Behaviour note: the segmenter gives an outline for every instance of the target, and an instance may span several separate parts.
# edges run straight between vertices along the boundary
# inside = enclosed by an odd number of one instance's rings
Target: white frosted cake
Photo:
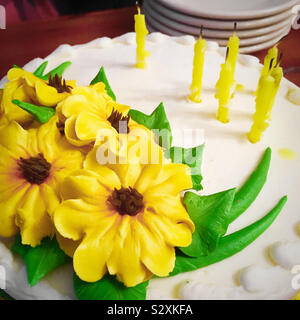
[[[129,33],[113,39],[100,38],[86,44],[73,46],[63,44],[47,57],[34,59],[24,66],[25,70],[32,72],[44,61],[49,61],[46,71],[51,69],[65,61],[71,61],[72,65],[64,72],[63,79],[75,79],[78,85],[88,85],[95,76],[102,65],[105,69],[106,75],[119,103],[129,106],[146,114],[150,114],[159,104],[163,102],[173,133],[173,145],[187,148],[205,143],[202,170],[203,177],[201,195],[207,195],[235,187],[239,188],[255,168],[267,147],[272,148],[272,160],[266,184],[255,201],[248,210],[230,225],[227,234],[237,231],[261,218],[274,207],[282,196],[287,195],[288,200],[282,211],[269,229],[250,245],[235,255],[215,264],[194,271],[182,273],[172,277],[151,279],[147,289],[147,299],[292,299],[300,289],[292,285],[298,271],[295,266],[300,265],[300,201],[299,197],[300,183],[300,152],[299,133],[300,113],[299,88],[284,78],[282,79],[273,110],[270,125],[259,143],[251,144],[247,138],[255,108],[255,92],[262,67],[257,58],[249,55],[239,55],[236,70],[236,81],[245,88],[235,93],[229,112],[230,122],[226,124],[217,121],[218,102],[215,96],[215,87],[225,55],[225,49],[212,42],[207,43],[203,75],[202,103],[192,103],[188,98],[192,76],[194,46],[195,40],[191,36],[171,37],[158,33],[149,34],[146,39],[146,48],[150,53],[146,69],[135,68],[135,33]],[[0,265],[4,266],[6,271],[6,292],[15,299],[76,299],[73,288],[72,277],[72,264],[68,264],[57,269],[32,287],[27,283],[26,268],[22,260],[8,249],[12,241],[1,237],[0,248]],[[5,77],[1,82],[1,89],[7,81]]]

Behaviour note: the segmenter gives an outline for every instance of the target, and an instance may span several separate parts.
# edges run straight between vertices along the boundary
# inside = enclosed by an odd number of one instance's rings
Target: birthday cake
[[[257,144],[248,141],[255,111],[255,96],[262,66],[256,57],[239,54],[235,71],[235,80],[241,87],[232,97],[229,109],[229,122],[225,124],[217,120],[218,102],[215,89],[226,54],[226,48],[220,48],[216,42],[207,42],[203,69],[201,103],[194,103],[189,98],[193,71],[194,37],[172,37],[155,32],[146,37],[146,48],[150,52],[145,69],[136,68],[136,37],[134,32],[115,38],[100,38],[83,45],[61,45],[45,59],[36,58],[21,68],[15,65],[2,80],[0,138],[1,158],[0,263],[5,292],[16,299],[291,299],[299,292],[300,236],[299,202],[300,174],[298,127],[300,122],[299,87],[282,77],[276,97],[269,126]],[[134,145],[136,135],[140,140],[139,151],[123,164],[100,163],[107,155],[102,149],[105,144],[119,162],[123,157],[124,144]],[[158,159],[157,163],[149,163],[149,149]],[[125,123],[124,134],[115,124]],[[157,139],[156,133],[158,129],[166,133]],[[112,141],[101,139],[108,133]]]

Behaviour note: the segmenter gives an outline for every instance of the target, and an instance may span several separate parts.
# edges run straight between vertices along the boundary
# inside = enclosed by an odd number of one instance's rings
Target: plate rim
[[[143,3],[143,7],[150,7],[155,10],[167,18],[170,18],[181,23],[186,23],[187,25],[186,19],[189,19],[189,24],[196,27],[201,27],[201,25],[205,25],[209,28],[212,27],[215,29],[224,30],[222,29],[232,30],[233,28],[234,21],[208,18],[204,17],[187,14],[182,13],[166,7],[161,4],[155,0],[148,0]],[[290,9],[288,9],[277,14],[269,16],[256,19],[240,20],[234,19],[238,22],[238,26],[240,30],[253,29],[258,27],[262,27],[271,25],[283,20],[293,15]]]
[[[235,18],[238,17],[241,19],[252,19],[269,16],[286,10],[293,7],[295,5],[299,4],[299,0],[286,0],[287,2],[283,4],[263,10],[264,9],[253,11],[235,11],[234,13],[230,12],[223,11],[222,13],[218,12],[212,12],[203,10],[195,11],[190,10],[189,8],[182,5],[174,5],[173,3],[169,3],[168,0],[155,0],[168,8],[171,8],[176,11],[178,11],[196,16],[200,16],[210,18],[217,18],[225,20],[237,19]]]
[[[166,18],[166,17],[159,13],[148,4],[143,6],[145,16],[149,15],[155,20],[159,22],[176,30],[185,32],[194,35],[198,35],[200,30],[201,29],[186,23],[179,22],[170,18]],[[237,29],[237,33],[239,37],[243,39],[248,38],[256,37],[265,35],[270,34],[280,29],[285,27],[292,22],[291,17],[289,19],[285,19],[275,24],[266,27],[249,29],[250,30],[241,30]],[[203,33],[205,36],[210,37],[225,38],[223,39],[229,38],[232,34],[232,30],[223,30],[208,28],[204,28]],[[222,35],[213,35],[221,32]],[[155,12],[155,17],[153,16]],[[183,27],[183,29],[180,28]]]

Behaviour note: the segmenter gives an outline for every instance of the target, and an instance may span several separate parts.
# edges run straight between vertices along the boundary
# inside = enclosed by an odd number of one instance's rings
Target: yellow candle
[[[220,122],[225,123],[229,122],[229,116],[228,118],[229,108],[230,102],[234,92],[235,88],[235,83],[234,76],[231,63],[227,59],[224,64],[221,65],[221,70],[219,79],[216,85],[217,92],[215,96],[219,101],[219,106],[217,116],[217,118]]]
[[[275,46],[269,49],[267,54],[264,59],[264,63],[263,67],[261,71],[260,78],[268,74],[273,68],[276,64],[277,63],[278,51],[277,45],[275,45]],[[259,88],[257,87],[255,94],[257,95]],[[259,87],[260,82],[259,80],[258,85]],[[272,60],[272,64],[271,66],[271,62]]]
[[[230,63],[232,67],[232,71],[234,75],[235,72],[235,69],[237,61],[239,48],[239,39],[235,31],[231,37],[230,37],[227,45],[228,49],[228,55],[227,59]]]
[[[194,102],[199,103],[201,102],[202,78],[203,74],[204,59],[206,47],[206,41],[200,36],[198,40],[196,42],[194,48],[193,72],[192,77],[192,83],[190,87],[191,91],[191,93],[189,96],[190,100]]]
[[[278,49],[276,44],[274,47],[269,49],[267,54],[264,59],[264,65],[261,72],[261,76],[263,76],[267,74],[269,72],[270,68],[270,64],[273,59],[273,66],[275,66],[277,62],[278,53]]]
[[[137,46],[136,53],[136,67],[144,69],[146,66],[146,57],[150,56],[149,55],[149,52],[145,50],[145,38],[148,33],[149,33],[146,27],[145,19],[144,15],[140,13],[140,9],[138,6],[138,14],[134,15],[135,22],[136,42]]]
[[[265,75],[260,78],[258,88],[256,100],[256,109],[255,113],[253,117],[253,124],[250,131],[248,135],[248,139],[251,143],[255,143],[260,141],[261,135],[267,128],[269,125],[267,121],[270,117],[271,110],[274,103],[276,92],[275,87],[276,83],[275,82],[275,78],[270,74]]]

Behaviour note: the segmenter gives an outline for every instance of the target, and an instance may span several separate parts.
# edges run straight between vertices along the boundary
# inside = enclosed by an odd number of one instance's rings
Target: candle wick
[[[139,4],[139,1],[138,0],[136,1],[136,5],[138,13],[139,15],[141,12]]]
[[[272,69],[274,58],[272,58],[270,62],[269,69],[269,71]]]
[[[280,66],[283,56],[283,55],[282,51],[279,56],[279,57],[276,67]]]
[[[229,47],[227,47],[225,59],[225,62],[227,60],[229,53]]]
[[[200,38],[202,38],[203,34],[203,25],[201,25],[200,30]]]
[[[234,33],[236,33],[237,29],[237,22],[234,22]]]

